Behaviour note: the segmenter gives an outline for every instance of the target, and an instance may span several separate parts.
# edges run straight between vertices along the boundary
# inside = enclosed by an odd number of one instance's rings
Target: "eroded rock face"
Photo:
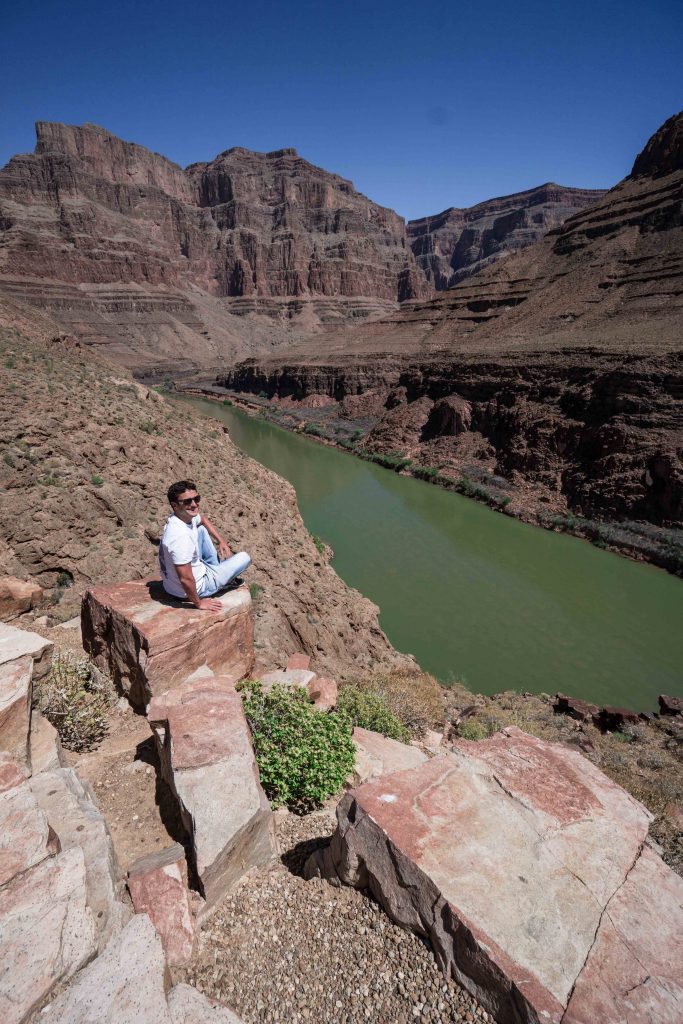
[[[94,923],[85,900],[85,866],[82,849],[74,848],[43,861],[31,870],[17,877],[0,891],[0,961],[4,967],[0,975],[0,1018],[7,1024],[23,1024],[60,981],[71,977],[94,956],[97,946]],[[63,1017],[71,1024],[75,1024],[76,1017]]]
[[[408,222],[407,229],[411,249],[427,278],[437,290],[442,290],[476,273],[489,264],[533,244],[576,212],[593,205],[605,194],[603,190],[574,189],[548,183],[531,190],[485,201],[473,207],[462,209],[450,208],[439,214]]]
[[[177,843],[166,849],[137,860],[128,870],[128,885],[136,914],[147,913],[161,940],[168,964],[175,967],[184,964],[192,957],[195,939],[195,927],[189,900],[184,847]]]
[[[307,872],[358,886],[367,886],[394,919],[430,939],[440,964],[477,997],[499,1022],[590,1020],[610,1024],[622,1021],[633,976],[629,957],[643,952],[642,980],[653,967],[641,1004],[655,1008],[651,1021],[668,1024],[672,1005],[681,1013],[682,958],[654,955],[653,938],[660,926],[667,935],[681,934],[681,898],[649,902],[635,893],[657,885],[667,892],[678,894],[683,882],[643,847],[651,817],[645,809],[576,752],[538,740],[512,728],[481,744],[460,741],[452,754],[435,757],[419,767],[380,778],[346,795],[338,810],[339,827],[329,847],[309,860]],[[600,939],[599,928],[610,919],[612,910],[628,919],[630,956],[614,956],[602,988],[616,997],[608,1013],[608,998],[591,1002],[591,984],[585,984],[586,1004],[576,995],[582,975],[596,955],[608,960],[609,938]],[[576,1018],[563,1016],[576,997]]]
[[[178,685],[199,668],[204,667],[215,673],[230,673],[236,680],[248,674],[253,662],[253,620],[249,590],[246,585],[219,596],[224,611],[211,614],[166,596],[159,585],[137,581],[109,586],[94,587],[87,591],[83,599],[82,626],[84,648],[99,667],[111,674],[116,684],[136,708],[144,708],[154,696]]]
[[[400,742],[370,730],[357,727],[353,729],[353,742],[356,749],[356,759],[351,784],[357,786],[369,781],[392,773],[417,767],[427,761],[427,755],[417,748]]]
[[[31,716],[31,725],[29,741],[31,770],[33,776],[45,771],[51,771],[63,767],[61,742],[57,729],[37,709],[33,709]]]
[[[0,795],[0,888],[15,877],[31,868],[59,850],[59,842],[49,827],[47,817],[40,808],[32,792],[29,784],[25,783],[8,789]]]
[[[162,774],[176,796],[183,822],[190,838],[194,865],[209,910],[249,868],[267,865],[276,856],[271,808],[260,785],[248,727],[242,708],[242,703],[230,677],[217,676],[186,683],[154,700],[148,708],[148,717],[154,731],[160,756]]]

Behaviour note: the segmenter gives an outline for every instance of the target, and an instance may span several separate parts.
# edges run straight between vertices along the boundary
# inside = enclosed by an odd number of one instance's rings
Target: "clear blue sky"
[[[0,166],[13,154],[34,149],[34,120],[92,121],[187,165],[235,145],[263,151],[292,145],[311,162],[350,178],[358,189],[409,218],[527,188],[549,180],[582,187],[609,187],[629,171],[635,154],[665,118],[683,108],[683,3],[679,0],[576,0],[572,3],[450,0],[336,0],[254,0],[236,3],[123,0],[114,4],[28,0],[28,4],[6,4],[2,20]]]

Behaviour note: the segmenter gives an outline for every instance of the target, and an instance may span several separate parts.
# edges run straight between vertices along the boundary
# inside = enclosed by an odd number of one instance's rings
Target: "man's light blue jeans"
[[[207,568],[207,574],[198,582],[197,590],[199,597],[209,597],[226,587],[235,578],[248,568],[251,563],[251,557],[245,552],[236,553],[224,561],[220,562],[214,545],[205,527],[200,525],[197,532],[200,558]]]

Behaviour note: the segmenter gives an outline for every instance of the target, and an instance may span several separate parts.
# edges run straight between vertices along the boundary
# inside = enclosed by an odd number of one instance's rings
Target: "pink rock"
[[[228,673],[240,678],[248,674],[253,663],[253,617],[249,590],[245,585],[219,597],[224,610],[219,613],[203,611],[164,595],[159,583],[136,581],[91,589],[84,595],[82,609],[83,646],[98,666],[111,674],[115,682],[137,708],[145,707],[151,698],[177,686],[196,670],[204,666],[216,674]]]
[[[391,773],[417,767],[427,761],[427,755],[419,749],[373,731],[356,727],[353,732],[353,740],[356,751],[356,759],[353,774],[351,778],[351,785],[355,786]]]
[[[544,742],[511,728],[485,742],[458,742],[453,753],[431,759],[418,767],[382,777],[348,794],[338,807],[339,826],[329,847],[309,859],[307,872],[362,887],[367,885],[393,919],[430,939],[441,967],[472,992],[498,1021],[559,1024],[594,941],[605,907],[623,884],[644,843],[652,815],[577,752]]]
[[[666,866],[654,852],[645,847],[626,879],[608,902],[586,964],[578,979],[562,1024],[623,1024],[668,1024],[683,1020],[683,879]]]
[[[595,716],[599,715],[600,710],[598,706],[580,699],[566,696],[561,694],[557,694],[553,709],[556,714],[566,714],[575,719],[586,722],[591,722]]]
[[[217,676],[188,683],[150,703],[149,719],[156,737],[162,772],[177,800],[182,820],[191,840],[191,852],[208,910],[251,868],[264,866],[274,859],[276,851],[270,806],[261,788],[248,725],[244,716],[241,698],[234,688],[233,679]]]
[[[54,833],[49,827],[47,818],[40,808],[27,782],[0,794],[0,886],[4,885],[16,875],[26,871],[49,856],[59,851],[59,844]]]
[[[0,891],[0,1020],[5,1024],[24,1024],[58,983],[70,979],[96,952],[95,932],[91,914],[85,902],[85,869],[83,851],[75,848],[44,860],[29,871],[17,877]],[[68,1024],[76,1024],[72,1016]]]
[[[310,665],[310,656],[298,652],[291,655],[290,656],[287,663],[287,670],[298,669],[308,670]]]
[[[42,598],[42,588],[36,583],[22,581],[14,577],[5,577],[0,580],[0,620],[6,621],[35,607]]]
[[[29,736],[31,713],[32,683],[32,661],[30,657],[22,657],[0,666],[0,749],[9,752],[23,764],[29,765]]]
[[[326,711],[330,710],[336,706],[338,697],[338,687],[335,680],[327,677],[317,677],[309,683],[307,687],[308,692],[314,704],[321,710]]]
[[[28,778],[28,772],[24,765],[20,763],[17,759],[7,751],[0,751],[0,793],[5,792],[19,785]]]
[[[62,767],[62,751],[60,738],[56,729],[39,711],[34,709],[31,716],[31,725],[29,742],[31,771],[33,775],[52,770]]]
[[[314,681],[316,677],[314,673],[307,669],[296,668],[298,669],[289,668],[285,670],[275,670],[260,676],[259,680],[264,692],[268,693],[276,685],[292,690],[298,687],[307,688],[309,684]]]
[[[38,680],[50,672],[54,644],[36,633],[0,622],[0,668],[7,667],[13,662],[30,657],[33,662],[33,679]]]
[[[171,966],[179,966],[188,962],[193,953],[195,938],[195,927],[191,911],[187,886],[185,854],[183,847],[177,843],[168,848],[138,860],[130,867],[128,874],[128,885],[136,915],[143,912],[148,914],[161,940],[166,956],[167,963]]]

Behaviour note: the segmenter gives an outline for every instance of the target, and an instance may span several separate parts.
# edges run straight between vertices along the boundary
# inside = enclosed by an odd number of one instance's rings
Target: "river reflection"
[[[508,689],[553,693],[558,690],[601,703],[618,703],[640,709],[656,709],[658,693],[683,694],[683,585],[680,580],[650,566],[634,563],[574,538],[554,534],[520,523],[463,497],[396,474],[210,401],[186,398],[200,411],[227,423],[234,442],[252,457],[289,480],[296,489],[300,511],[309,530],[327,540],[335,549],[334,567],[341,577],[379,605],[381,624],[397,648],[414,654],[423,667],[444,681],[463,676],[471,689],[488,694]]]

